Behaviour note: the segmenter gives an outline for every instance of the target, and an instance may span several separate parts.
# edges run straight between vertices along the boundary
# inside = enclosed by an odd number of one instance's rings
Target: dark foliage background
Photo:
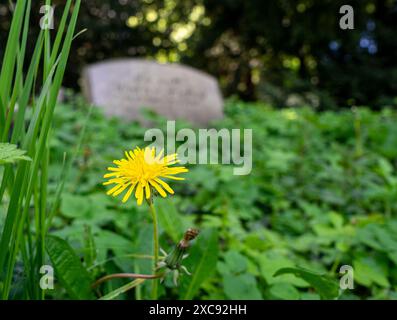
[[[281,0],[273,1],[251,0],[186,0],[182,1],[170,0],[84,0],[79,21],[80,29],[88,28],[86,32],[75,40],[71,58],[72,67],[68,69],[65,79],[65,86],[78,88],[81,69],[88,63],[118,57],[151,57],[163,62],[182,62],[207,71],[219,79],[226,96],[234,94],[245,100],[265,99],[278,106],[291,106],[305,104],[324,109],[360,105],[369,105],[373,108],[389,105],[396,106],[397,78],[397,67],[395,61],[397,50],[397,37],[395,33],[397,17],[397,0],[320,1],[308,0]],[[339,8],[345,4],[353,5],[355,17],[355,30],[340,30],[339,25]],[[4,47],[11,16],[8,3],[4,2],[0,7],[0,43]],[[39,9],[44,1],[34,1],[32,12],[33,33],[38,33],[40,16]],[[58,20],[62,11],[59,7],[54,11]],[[54,1],[60,8],[65,1]]]

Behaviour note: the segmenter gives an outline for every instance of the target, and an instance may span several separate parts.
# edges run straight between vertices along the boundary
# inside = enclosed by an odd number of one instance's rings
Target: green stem
[[[100,298],[99,300],[110,300],[115,298],[121,294],[126,292],[131,289],[137,287],[137,286],[145,281],[145,279],[144,279],[138,278],[140,279],[135,279],[135,280],[115,290]]]
[[[148,202],[152,217],[153,221],[153,252],[154,260],[153,258],[153,263],[154,273],[155,271],[157,266],[159,255],[159,248],[158,229],[157,214],[152,200],[151,198]],[[152,284],[152,298],[153,300],[157,300],[158,296],[158,283],[159,283],[158,279],[153,279]]]
[[[100,284],[106,281],[111,280],[117,278],[126,278],[145,279],[155,279],[159,278],[163,276],[162,274],[147,274],[127,273],[116,273],[118,274],[113,274],[107,275],[99,279],[95,282],[93,283],[92,287],[94,288],[98,286]]]

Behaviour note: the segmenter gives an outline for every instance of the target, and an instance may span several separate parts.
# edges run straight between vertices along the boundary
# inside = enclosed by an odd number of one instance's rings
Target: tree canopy
[[[289,0],[264,1],[258,0],[182,0],[117,0],[87,0],[82,3],[79,21],[80,29],[88,29],[76,39],[70,60],[74,67],[66,73],[65,84],[71,87],[78,87],[81,69],[86,64],[100,60],[121,57],[150,57],[162,62],[181,62],[204,70],[218,78],[225,95],[237,95],[246,100],[269,100],[277,106],[308,104],[322,109],[360,105],[369,105],[374,108],[396,104],[395,96],[397,91],[397,68],[395,61],[397,50],[397,38],[394,30],[397,19],[397,2],[393,0],[362,0],[348,1],[354,11],[354,30],[342,30],[339,26],[340,15],[339,8],[346,3],[340,0],[326,0],[322,1],[304,0],[295,1]],[[6,36],[11,16],[9,6],[2,3],[0,7],[2,38]],[[40,8],[44,1],[34,1],[32,15],[33,34],[39,32]],[[59,21],[63,1],[53,1],[58,4],[55,8],[55,16]]]

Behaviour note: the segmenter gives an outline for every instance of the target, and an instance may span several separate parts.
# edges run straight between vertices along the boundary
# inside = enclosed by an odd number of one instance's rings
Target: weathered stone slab
[[[98,63],[85,68],[83,75],[83,90],[87,99],[94,104],[104,108],[106,115],[117,116],[127,119],[133,119],[142,120],[139,110],[143,107],[150,109],[170,120],[184,119],[199,125],[205,125],[214,120],[222,118],[223,114],[223,100],[216,79],[202,72],[189,67],[177,64],[159,64],[155,62],[141,59],[123,59]]]

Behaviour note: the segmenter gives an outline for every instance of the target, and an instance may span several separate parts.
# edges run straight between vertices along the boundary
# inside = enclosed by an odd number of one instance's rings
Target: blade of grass
[[[139,285],[145,281],[145,279],[137,279],[115,290],[100,298],[99,300],[111,300],[124,293],[130,290]]]
[[[14,114],[15,104],[18,96],[20,92],[20,89],[23,85],[23,67],[25,59],[26,45],[27,41],[30,16],[31,4],[31,0],[28,0],[27,5],[26,13],[24,21],[24,26],[22,39],[22,43],[21,47],[19,51],[17,62],[16,77],[13,91],[11,100],[8,111],[6,122],[4,128],[2,137],[2,141],[6,141],[12,121]]]
[[[16,244],[11,238],[13,228],[16,228],[20,221],[18,218],[22,207],[22,200],[28,187],[27,178],[31,164],[20,162],[17,169],[17,173],[14,184],[14,185],[19,186],[12,189],[11,195],[6,218],[2,235],[0,242],[0,269],[2,269],[4,265],[6,255],[9,251],[9,244]],[[44,112],[43,108],[44,100],[50,85],[50,79],[55,71],[56,64],[54,65],[51,73],[44,86],[40,97],[38,101],[40,104],[40,108],[37,108],[29,127],[28,133],[25,137],[25,140],[23,145],[28,152],[29,157],[33,157],[35,143],[31,143],[37,135],[41,123],[38,120],[40,113]],[[37,159],[38,155],[37,152],[34,156],[35,160],[33,164],[35,169],[37,166]],[[30,201],[30,197],[25,198],[26,207],[29,207]],[[34,174],[32,178],[36,178]]]
[[[9,94],[12,84],[17,53],[21,31],[25,9],[26,1],[20,1],[16,3],[16,4],[13,18],[11,24],[9,35],[7,42],[3,61],[2,66],[0,73],[0,99],[2,100],[0,114],[0,124],[3,128],[5,124],[6,109],[8,104],[7,103],[10,94]]]
[[[42,32],[40,33],[37,41],[30,66],[27,75],[24,87],[18,101],[18,106],[19,106],[16,119],[14,123],[14,127],[11,139],[11,143],[18,144],[21,140],[24,127],[25,119],[25,115],[27,106],[32,89],[34,79],[34,75],[38,68],[43,42]],[[7,166],[4,172],[3,177],[2,183],[0,189],[0,200],[1,200],[6,189],[8,186],[10,194],[12,191],[12,187],[14,179],[13,170],[13,166]]]
[[[7,264],[6,275],[2,297],[7,298],[9,294],[14,266],[19,248],[24,226],[27,226],[30,232],[28,216],[32,194],[39,182],[43,181],[40,186],[46,186],[46,169],[48,162],[44,156],[48,150],[48,138],[55,106],[69,54],[76,24],[81,0],[77,0],[74,6],[60,53],[59,57],[56,61],[52,57],[57,55],[58,48],[49,55],[49,38],[44,38],[45,47],[44,54],[44,71],[48,74],[38,99],[33,104],[33,115],[26,134],[23,129],[23,124],[25,117],[25,109],[18,115],[16,121],[20,120],[17,133],[13,132],[13,138],[20,141],[33,159],[33,164],[18,165],[15,179],[12,181],[14,186],[11,190],[11,195],[4,228],[0,243],[0,270]],[[40,205],[36,206],[35,215],[38,219],[38,228],[36,232],[40,233],[39,239],[42,239],[45,232],[45,212],[43,204],[46,200],[46,195],[40,187]],[[31,74],[29,85],[37,79],[37,68],[33,68]],[[24,96],[27,100],[23,107],[26,108],[30,95],[30,90],[26,90]],[[68,1],[64,16],[70,7],[72,2]],[[55,39],[62,39],[59,31]],[[14,14],[14,19],[22,19],[22,15],[16,17]],[[43,244],[37,244],[40,252]],[[58,46],[61,44],[61,40],[57,40]],[[42,259],[38,259],[38,265]],[[8,87],[4,85],[5,91]],[[63,23],[66,25],[66,18]],[[3,101],[8,101],[8,97]],[[4,106],[1,111],[5,111]],[[37,265],[33,268],[37,270]],[[37,178],[41,175],[41,179]]]

